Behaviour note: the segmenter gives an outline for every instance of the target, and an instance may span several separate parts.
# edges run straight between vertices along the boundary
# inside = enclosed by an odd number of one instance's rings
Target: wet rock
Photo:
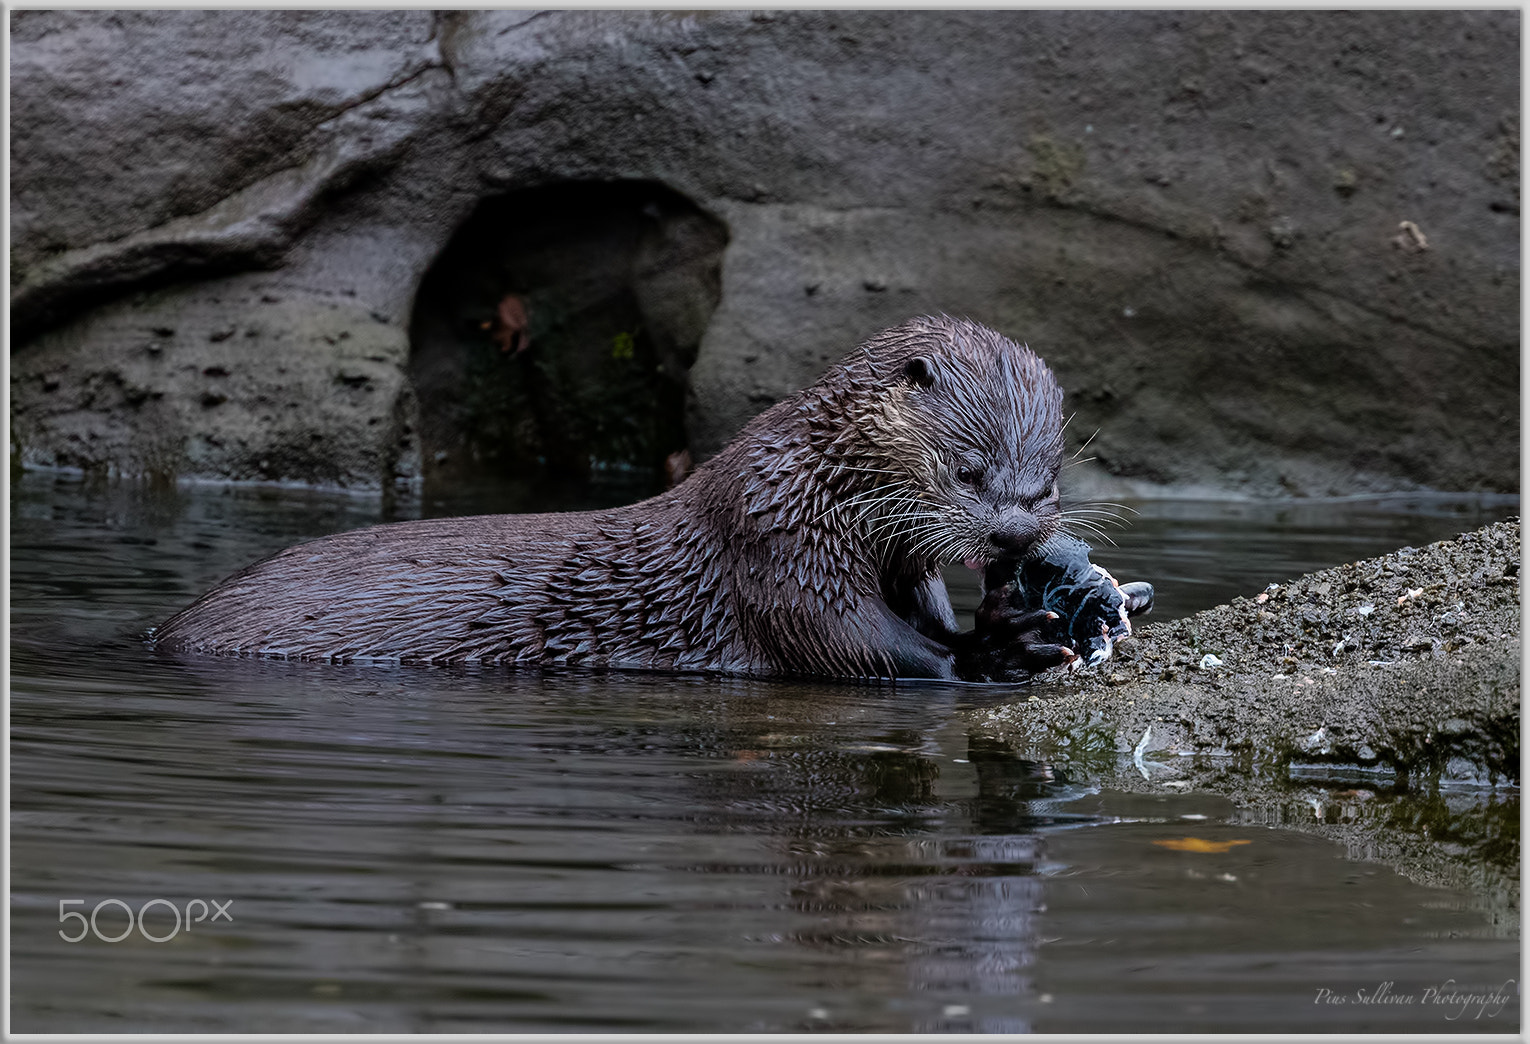
[[[21,360],[47,331],[111,366],[144,343],[103,341],[88,312],[149,288],[194,300],[232,276],[224,329],[257,323],[268,304],[237,291],[264,271],[263,295],[352,296],[360,311],[406,323],[423,273],[484,196],[554,183],[644,180],[668,186],[728,226],[721,295],[689,377],[688,440],[700,457],[716,449],[755,412],[810,380],[864,335],[923,310],[967,314],[1032,344],[1058,369],[1080,439],[1096,429],[1094,479],[1103,484],[1197,484],[1267,493],[1410,488],[1517,489],[1517,382],[1480,377],[1518,372],[1518,12],[790,11],[762,20],[743,12],[16,11],[11,40],[13,338]],[[93,459],[126,471],[136,466],[124,447],[158,439],[153,419],[102,397]],[[274,453],[288,479],[331,469],[324,439],[311,451]],[[33,426],[31,461],[70,456],[68,432]],[[313,385],[310,416],[350,388]],[[28,412],[42,389],[24,384],[12,393]],[[270,369],[279,359],[252,350],[241,361]],[[181,328],[176,308],[164,307],[159,326]]]
[[[13,451],[24,465],[114,473],[218,479],[299,481],[318,486],[365,487],[408,478],[418,471],[418,444],[410,433],[412,401],[405,377],[408,346],[402,330],[369,319],[353,302],[288,294],[279,305],[265,305],[257,336],[237,339],[214,336],[227,328],[225,314],[251,306],[250,295],[231,290],[225,282],[217,293],[163,292],[99,308],[77,328],[46,333],[11,362]],[[156,352],[127,354],[110,368],[92,350],[97,344],[138,343],[172,315],[177,329]]]
[[[1167,624],[1138,626],[1116,661],[1018,690],[1016,702],[971,713],[974,726],[1017,749],[1042,751],[1081,742],[1135,758],[1212,754],[1241,757],[1263,766],[1287,766],[1295,762],[1379,766],[1406,782],[1516,783],[1519,777],[1520,646],[1518,569],[1520,542],[1518,519],[1430,545],[1315,573],[1281,585],[1278,594],[1262,603],[1247,598]],[[1216,669],[1175,670],[1175,665],[1210,657],[1224,661]],[[1403,597],[1407,576],[1422,579],[1426,596]],[[1314,613],[1332,624],[1322,632],[1308,623]]]

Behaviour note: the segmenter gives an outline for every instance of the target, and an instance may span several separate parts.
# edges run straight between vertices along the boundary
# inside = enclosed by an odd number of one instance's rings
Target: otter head
[[[907,486],[903,496],[885,500],[870,530],[901,541],[905,552],[931,565],[963,561],[975,566],[997,560],[1016,560],[1056,531],[1060,523],[1058,480],[1063,461],[1062,392],[1046,363],[1028,349],[979,324],[942,317],[913,319],[869,341],[869,358],[876,358],[883,393],[863,429],[880,471],[897,473]]]

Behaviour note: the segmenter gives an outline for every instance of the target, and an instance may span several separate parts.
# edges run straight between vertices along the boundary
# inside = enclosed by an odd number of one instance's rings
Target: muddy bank
[[[1270,770],[1305,765],[1352,766],[1406,783],[1517,784],[1519,773],[1519,526],[1515,519],[1443,541],[1311,574],[1187,618],[1141,628],[1104,667],[1061,676],[1031,688],[1017,701],[972,712],[974,728],[1023,754],[1127,755],[1141,779],[1187,755],[1208,755]]]

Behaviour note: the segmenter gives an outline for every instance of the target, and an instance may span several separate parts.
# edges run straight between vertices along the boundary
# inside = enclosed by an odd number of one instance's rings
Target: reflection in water
[[[345,1031],[616,1031],[1244,1029],[1454,1029],[1431,1010],[1314,1009],[1316,987],[1360,988],[1376,974],[1413,986],[1449,976],[1476,984],[1515,974],[1517,941],[1493,938],[1462,892],[1416,886],[1385,867],[1353,861],[1335,841],[1241,820],[1228,800],[1192,792],[1129,795],[1101,789],[1066,756],[1039,764],[965,731],[957,711],[974,692],[941,684],[889,689],[652,676],[530,675],[468,669],[401,669],[154,656],[130,637],[252,557],[306,536],[374,520],[375,504],[311,494],[97,488],[26,481],[12,500],[12,997],[16,1030]],[[81,898],[87,911],[103,900],[231,900],[232,923],[199,924],[164,943],[60,940],[59,901]],[[1215,856],[1163,849],[1152,842],[1191,834],[1250,841]],[[1517,1029],[1515,1004],[1472,1028]],[[121,909],[106,908],[98,922],[109,935],[122,930]]]

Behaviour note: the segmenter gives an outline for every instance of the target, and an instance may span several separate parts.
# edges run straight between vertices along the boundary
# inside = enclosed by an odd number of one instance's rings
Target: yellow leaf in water
[[[1173,850],[1202,853],[1224,853],[1230,850],[1233,846],[1251,844],[1250,840],[1211,841],[1205,839],[1190,837],[1177,839],[1155,840],[1153,844]]]

